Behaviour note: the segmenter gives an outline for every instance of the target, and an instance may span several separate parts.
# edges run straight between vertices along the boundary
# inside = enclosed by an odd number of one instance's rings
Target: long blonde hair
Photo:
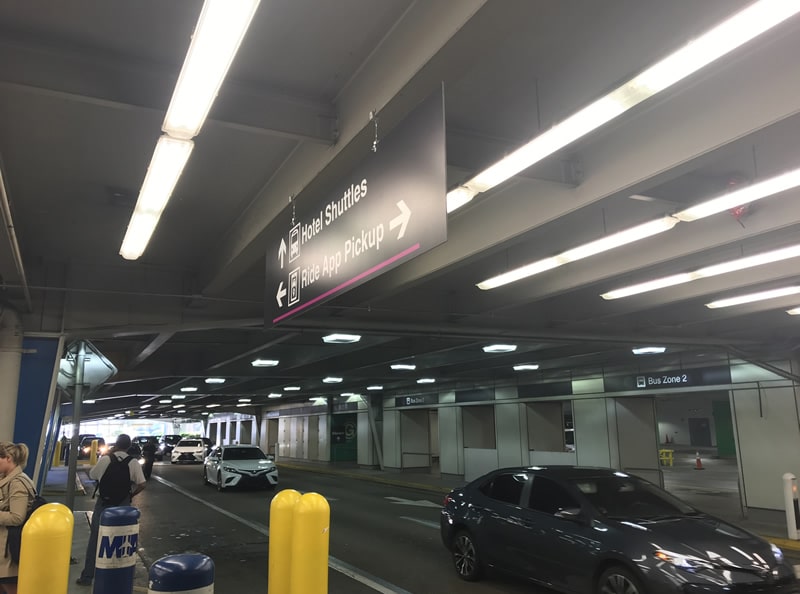
[[[0,457],[10,457],[14,464],[20,467],[25,467],[27,463],[29,455],[29,449],[27,445],[23,443],[4,442],[0,442]]]

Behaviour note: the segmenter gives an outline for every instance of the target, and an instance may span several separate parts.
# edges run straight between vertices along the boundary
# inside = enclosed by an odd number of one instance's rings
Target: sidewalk
[[[80,575],[82,569],[89,537],[89,523],[86,512],[92,512],[95,502],[92,498],[94,484],[88,477],[89,466],[79,466],[77,470],[74,504],[74,525],[71,557],[77,560],[77,564],[71,564],[69,572],[68,594],[91,594],[92,586],[79,586],[75,582]],[[68,470],[66,467],[56,467],[49,470],[42,494],[49,503],[66,503]],[[148,570],[141,558],[137,556],[137,564],[134,579],[133,593],[148,592]]]

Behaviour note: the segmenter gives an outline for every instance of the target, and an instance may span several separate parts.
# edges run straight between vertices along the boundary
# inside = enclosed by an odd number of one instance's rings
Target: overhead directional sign
[[[275,324],[306,311],[421,254],[446,240],[446,168],[443,96],[438,92],[417,108],[375,147],[354,170],[332,187],[329,193],[314,197],[300,196],[269,225],[267,234],[265,315],[267,323]]]

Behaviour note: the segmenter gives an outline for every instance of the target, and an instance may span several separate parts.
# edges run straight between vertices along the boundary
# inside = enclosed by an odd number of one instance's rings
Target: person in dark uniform
[[[156,455],[156,445],[153,440],[149,440],[142,446],[142,455],[144,459],[143,470],[144,475],[147,480],[150,478]]]

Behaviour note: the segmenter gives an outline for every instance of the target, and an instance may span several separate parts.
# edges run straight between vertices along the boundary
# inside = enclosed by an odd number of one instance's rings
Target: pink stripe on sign
[[[363,272],[335,287],[307,302],[273,319],[274,324],[290,316],[307,308],[320,301],[353,284],[390,265],[419,249],[421,244],[418,243]]]

